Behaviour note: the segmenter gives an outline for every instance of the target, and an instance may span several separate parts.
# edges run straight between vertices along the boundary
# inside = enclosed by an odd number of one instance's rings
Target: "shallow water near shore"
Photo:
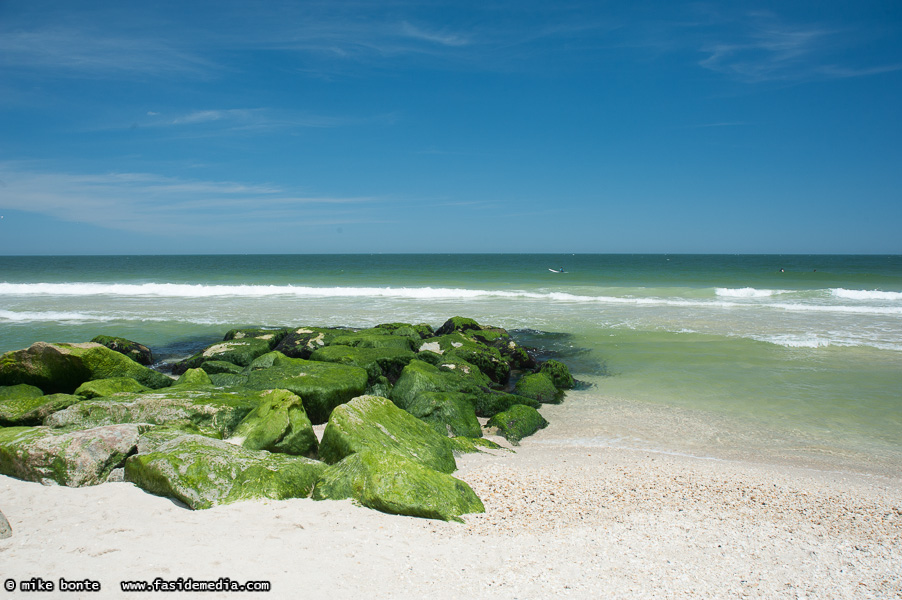
[[[545,408],[553,424],[542,440],[571,445],[615,445],[702,456],[798,462],[814,466],[886,474],[902,473],[902,256],[474,255],[293,255],[289,256],[4,257],[0,269],[0,352],[25,347],[36,341],[86,341],[98,334],[119,335],[150,345],[159,357],[183,355],[220,338],[232,326],[367,326],[390,321],[426,322],[436,327],[450,316],[462,315],[515,331],[522,344],[546,346],[558,352],[584,384],[562,406]]]

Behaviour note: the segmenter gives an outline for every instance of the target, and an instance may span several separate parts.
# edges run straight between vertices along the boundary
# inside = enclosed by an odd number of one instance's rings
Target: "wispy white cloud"
[[[6,30],[0,31],[0,63],[3,67],[33,70],[41,69],[64,74],[98,76],[151,75],[158,76],[183,75],[198,76],[218,68],[212,61],[163,37],[157,36],[123,37],[90,28],[76,28],[60,26],[18,31]]]
[[[857,43],[853,32],[840,26],[834,26],[817,23],[791,23],[771,12],[756,12],[742,15],[740,19],[715,19],[718,31],[716,37],[702,44],[699,49],[705,56],[698,64],[704,68],[747,83],[759,83],[771,81],[800,81],[847,77],[861,77],[899,70],[902,65],[853,65],[847,51]],[[838,58],[845,61],[845,65],[837,62]]]
[[[0,168],[0,209],[36,213],[67,221],[90,224],[110,229],[155,234],[190,233],[194,235],[223,235],[253,228],[270,231],[290,226],[306,228],[315,223],[341,224],[359,222],[373,217],[360,211],[380,201],[371,197],[346,197],[306,196],[268,184],[250,184],[228,181],[189,180],[146,173],[77,174],[29,169],[18,163],[1,163]]]
[[[238,109],[211,109],[199,110],[172,116],[168,116],[161,112],[155,112],[152,119],[147,121],[145,125],[159,127],[204,125],[213,123],[225,129],[238,130],[285,128],[329,128],[346,126],[386,118],[385,115],[370,117],[349,117],[322,115],[299,112],[287,112],[264,108],[242,108]]]
[[[427,30],[405,21],[401,23],[401,32],[406,36],[414,39],[421,40],[444,46],[456,47],[469,45],[471,42],[468,37],[457,33],[451,33],[432,31]]]

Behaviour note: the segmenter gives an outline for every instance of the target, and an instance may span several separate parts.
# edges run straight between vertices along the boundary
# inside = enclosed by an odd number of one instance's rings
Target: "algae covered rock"
[[[377,325],[374,329],[390,333],[392,335],[404,336],[404,337],[424,339],[435,335],[432,327],[427,324],[420,324],[414,325],[406,323],[386,323]]]
[[[574,388],[575,382],[567,366],[560,362],[555,360],[547,360],[540,368],[539,372],[544,374],[551,379],[556,388],[563,390]]]
[[[455,368],[443,372],[439,367],[421,360],[413,360],[403,370],[392,391],[392,400],[400,407],[406,409],[413,403],[417,395],[426,392],[457,392],[475,394],[481,385],[489,385],[487,378],[483,379],[465,370],[466,367],[461,368],[459,364],[451,363]],[[472,370],[482,375],[474,366]]]
[[[384,377],[391,381],[397,380],[405,366],[417,356],[409,348],[375,347],[349,346],[337,344],[335,345],[327,346],[315,351],[310,355],[310,360],[336,363],[360,367],[366,370],[370,384],[375,383],[380,377]]]
[[[207,361],[202,364],[200,368],[209,375],[222,374],[239,374],[243,372],[245,368],[227,361]]]
[[[436,331],[436,335],[442,336],[456,332],[465,332],[471,330],[478,330],[482,328],[475,320],[468,318],[456,316],[449,319]]]
[[[172,373],[179,375],[192,368],[200,368],[206,361],[226,361],[244,367],[248,366],[256,358],[271,351],[269,340],[248,337],[220,342],[209,346],[200,352],[174,365]]]
[[[75,390],[75,395],[90,399],[93,398],[111,396],[118,393],[129,393],[150,391],[150,389],[131,378],[125,377],[112,378],[94,380],[84,383]]]
[[[104,335],[98,335],[90,341],[101,344],[110,349],[126,356],[137,363],[145,366],[149,366],[153,364],[153,356],[151,350],[146,346],[141,344],[124,338]]]
[[[288,330],[283,328],[261,328],[254,328],[234,329],[227,332],[222,340],[226,341],[239,340],[252,338],[266,341],[271,349],[275,348],[287,334]]]
[[[541,403],[549,403],[558,404],[562,402],[563,398],[563,392],[556,388],[551,378],[543,372],[526,375],[519,380],[515,387],[515,391],[518,395],[533,399]]]
[[[433,430],[430,426],[396,406],[388,399],[375,396],[362,396],[336,408],[333,412],[325,429],[320,447],[320,458],[331,465],[351,454],[368,449],[397,454],[441,472],[450,473],[457,469],[449,439]]]
[[[302,399],[287,390],[271,390],[263,392],[261,403],[246,416],[233,432],[231,441],[251,450],[264,450],[277,453],[315,457],[318,449],[318,441],[303,406]]]
[[[313,491],[314,500],[353,498],[362,505],[382,512],[450,521],[461,521],[460,515],[485,511],[481,501],[466,483],[397,454],[370,449],[355,453],[325,470]]]
[[[497,427],[500,435],[515,445],[523,438],[533,434],[537,431],[546,427],[548,423],[534,408],[522,405],[516,405],[505,411],[497,414],[488,420],[487,427]]]
[[[490,388],[490,380],[475,367],[460,359],[451,360],[441,355],[438,367],[421,360],[413,360],[402,372],[392,391],[391,398],[400,407],[406,409],[413,405],[418,395],[429,392],[461,393],[472,403],[477,416],[489,417],[516,404],[539,406],[538,401]],[[430,352],[421,355],[438,356]]]
[[[301,328],[290,329],[285,336],[274,349],[287,357],[308,359],[314,351],[331,344],[333,338],[350,333],[345,329],[338,329],[311,327],[299,327]]]
[[[35,386],[27,384],[18,384],[10,386],[0,386],[0,405],[8,401],[17,402],[31,400],[43,396],[44,392],[39,388]]]
[[[28,481],[76,487],[94,485],[105,482],[114,468],[121,467],[126,458],[135,451],[140,434],[147,426],[135,424],[121,424],[71,432],[60,432],[44,427],[13,427],[0,429],[0,473]]]
[[[481,437],[482,431],[473,405],[463,393],[425,392],[416,396],[406,409],[411,414],[429,425],[440,434],[451,437],[462,436],[476,438]]]
[[[46,393],[71,393],[83,383],[90,380],[120,377],[129,377],[150,388],[157,389],[172,385],[172,379],[135,362],[124,355],[97,343],[71,344],[38,342],[26,349],[9,352],[0,356],[0,385],[29,384],[40,388]]]
[[[363,348],[371,348],[390,349],[411,351],[413,347],[411,338],[403,336],[396,336],[389,333],[380,331],[375,333],[351,333],[335,337],[332,341],[330,345],[342,345]]]
[[[42,424],[47,417],[52,414],[84,400],[84,398],[68,394],[49,394],[51,395],[27,396],[8,396],[0,401],[0,427],[25,426],[36,426]]]
[[[498,349],[456,332],[449,334],[429,339],[424,344],[428,344],[427,349],[437,344],[440,349],[440,353],[446,357],[455,356],[475,366],[495,383],[503,384],[508,380],[510,373],[510,364],[504,360]]]
[[[486,449],[491,450],[502,450],[513,451],[505,448],[490,440],[481,437],[477,438],[458,436],[451,439],[452,447],[454,452],[459,454],[464,453],[471,453],[482,452]]]
[[[151,393],[135,394],[124,394],[109,398],[86,400],[50,415],[45,422],[50,427],[88,428],[119,423],[178,424],[194,427],[208,435],[216,437],[228,437],[245,417],[259,405],[264,396],[261,391],[241,389],[231,390],[180,388],[176,387]]]
[[[237,445],[197,435],[182,435],[161,444],[152,452],[133,455],[125,462],[125,479],[151,493],[176,499],[193,509],[204,509],[221,504],[264,498],[277,500],[308,497],[327,465],[306,458],[245,449]]]
[[[185,371],[173,385],[173,387],[196,387],[213,386],[213,383],[210,377],[204,369],[198,368],[193,368]]]
[[[285,357],[282,353],[273,352],[272,366],[249,371],[245,386],[256,390],[283,389],[291,391],[302,398],[306,412],[312,423],[319,424],[326,422],[334,408],[365,392],[368,380],[367,372],[362,368],[353,366]]]

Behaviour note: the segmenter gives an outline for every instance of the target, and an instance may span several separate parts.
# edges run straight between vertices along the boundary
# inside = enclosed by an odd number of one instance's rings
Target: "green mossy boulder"
[[[473,404],[464,394],[451,392],[424,392],[417,395],[405,410],[426,423],[441,435],[453,437],[462,436],[477,438],[482,436],[481,426],[477,418]]]
[[[556,388],[551,378],[541,371],[540,373],[528,374],[517,381],[515,388],[515,393],[521,396],[533,399],[541,403],[548,404],[558,404],[562,402],[564,395],[562,391]]]
[[[475,367],[459,361],[444,363],[446,371],[440,367],[421,360],[412,360],[403,370],[392,391],[392,399],[399,407],[406,409],[413,403],[417,395],[424,392],[457,392],[469,394],[476,394],[481,388],[489,385],[490,381]],[[432,357],[437,356],[432,353],[421,353],[421,357]]]
[[[393,387],[392,383],[385,377],[379,377],[374,381],[370,381],[364,395],[372,395],[390,398]]]
[[[513,451],[505,448],[490,440],[483,438],[459,437],[451,438],[453,451],[458,454],[482,452],[486,449],[491,450],[500,450]]]
[[[341,345],[361,348],[378,349],[392,349],[406,351],[412,351],[413,347],[413,339],[403,336],[399,336],[386,332],[376,332],[372,333],[354,333],[338,336],[333,339],[330,345]]]
[[[286,390],[269,390],[263,392],[260,404],[246,416],[233,432],[230,441],[250,450],[265,450],[271,452],[302,456],[315,457],[318,449],[318,441],[307,416],[301,398]]]
[[[458,316],[456,316],[447,320],[440,328],[436,330],[436,335],[440,336],[458,332],[462,333],[471,330],[480,330],[482,328],[475,320]]]
[[[555,360],[549,360],[541,365],[539,372],[549,377],[552,381],[556,388],[563,390],[574,388],[575,382],[567,366],[560,362]]]
[[[0,428],[0,473],[28,481],[76,487],[95,485],[105,482],[113,469],[121,467],[128,456],[136,450],[139,437],[145,426],[134,424],[121,424],[70,432],[62,432],[44,427],[22,427]]]
[[[135,362],[124,355],[97,343],[71,344],[37,342],[26,349],[6,353],[0,356],[0,385],[14,385],[24,383],[38,387],[46,393],[71,393],[86,381],[119,377],[129,377],[152,389],[164,388],[172,384],[172,379]]]
[[[313,498],[317,500],[334,499],[353,499],[362,505],[386,513],[462,522],[461,515],[485,511],[481,501],[466,483],[455,478],[393,453],[374,450],[366,450],[351,455],[325,470],[313,491]]]
[[[502,384],[506,383],[510,374],[510,364],[504,360],[498,349],[480,342],[458,332],[425,340],[418,346],[418,350],[430,350],[440,354],[446,358],[454,356],[476,366],[495,383]]]
[[[505,411],[518,404],[538,408],[540,407],[540,403],[536,400],[513,394],[492,390],[486,390],[474,396],[474,406],[477,416],[486,418],[496,415],[497,413]]]
[[[8,400],[13,400],[18,401],[32,399],[45,395],[39,387],[27,384],[18,384],[10,386],[0,386],[0,403],[4,403]]]
[[[227,332],[222,340],[226,341],[239,340],[250,338],[266,341],[271,349],[274,349],[284,338],[288,332],[288,329],[282,328],[246,328],[242,329],[234,329]]]
[[[286,335],[274,349],[287,357],[308,359],[315,350],[331,344],[334,338],[340,336],[349,334],[349,330],[311,327],[302,327],[288,330]]]
[[[435,335],[432,327],[427,324],[420,324],[414,325],[406,323],[387,323],[378,325],[374,329],[388,332],[393,335],[404,336],[404,337],[424,339]]]
[[[425,392],[447,392],[464,394],[474,407],[477,416],[488,417],[505,410],[516,404],[524,404],[538,407],[539,403],[534,400],[492,389],[489,387],[491,383],[483,373],[465,361],[443,356],[438,367],[421,360],[412,361],[402,372],[401,376],[393,387],[391,398],[400,407],[406,410],[414,403],[418,395]],[[420,356],[435,355],[423,352]]]
[[[153,364],[153,356],[151,351],[148,347],[141,344],[124,338],[104,335],[98,335],[90,341],[101,344],[110,349],[126,356],[137,363],[145,366],[149,366]]]
[[[195,368],[186,370],[172,386],[181,388],[188,387],[206,387],[213,386],[213,383],[206,371],[200,368]]]
[[[226,361],[244,367],[248,366],[256,358],[271,351],[268,340],[250,337],[241,339],[225,341],[210,345],[202,351],[174,365],[172,373],[179,375],[191,368],[198,368],[208,361]]]
[[[204,509],[233,502],[266,498],[276,500],[308,497],[326,468],[325,464],[305,458],[246,449],[234,444],[197,435],[182,435],[162,444],[150,453],[133,455],[125,462],[125,479],[151,493],[176,499],[193,509]]]
[[[245,387],[248,380],[248,375],[245,373],[236,374],[224,373],[219,374],[213,374],[209,375],[211,381],[214,387],[223,388],[236,388]]]
[[[209,375],[224,374],[241,374],[246,368],[227,361],[206,361],[199,367]]]
[[[516,405],[505,411],[497,414],[487,421],[487,427],[496,427],[499,434],[516,446],[523,438],[533,434],[537,431],[546,427],[549,423],[533,407],[521,405]]]
[[[417,355],[417,359],[435,366],[442,372],[448,374],[448,381],[457,382],[453,385],[471,388],[475,386],[489,388],[495,386],[491,379],[482,372],[479,368],[454,354],[438,354],[434,352],[421,350]]]
[[[312,423],[317,424],[325,423],[334,408],[364,393],[368,380],[367,372],[360,367],[317,361],[289,358],[277,352],[273,354],[272,367],[249,371],[245,387],[257,390],[280,389],[289,390],[302,398],[306,412]]]
[[[16,397],[12,395],[0,400],[0,427],[31,426],[41,425],[48,416],[60,410],[84,400],[82,397],[66,394],[53,394],[49,395]]]
[[[87,428],[120,423],[143,423],[159,425],[181,425],[194,427],[212,437],[229,437],[238,425],[265,397],[263,392],[238,388],[233,390],[182,388],[177,387],[152,393],[136,394],[124,394],[109,398],[86,400],[50,415],[45,421],[46,425],[58,428]]]
[[[447,437],[438,433],[428,425],[396,406],[388,399],[375,396],[362,396],[336,408],[333,412],[325,429],[320,447],[320,458],[331,465],[351,454],[368,449],[397,454],[441,472],[450,473],[457,469],[450,443]]]
[[[75,391],[75,395],[88,399],[111,396],[115,394],[123,393],[147,392],[151,389],[133,379],[126,377],[116,377],[118,378],[99,379],[86,382],[80,386]]]
[[[378,348],[358,347],[335,344],[317,350],[311,354],[310,360],[336,363],[360,367],[367,371],[370,385],[376,383],[380,377],[384,377],[391,381],[397,380],[405,366],[417,356],[410,349],[392,348]]]

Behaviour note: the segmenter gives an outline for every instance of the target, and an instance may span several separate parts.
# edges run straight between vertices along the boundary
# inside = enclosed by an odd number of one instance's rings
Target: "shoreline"
[[[550,427],[534,435],[530,442],[551,447],[569,447],[589,450],[609,448],[702,460],[737,462],[769,468],[783,468],[868,477],[894,479],[902,476],[902,447],[885,443],[871,448],[864,446],[861,439],[835,438],[828,445],[819,433],[815,438],[793,427],[780,428],[773,424],[695,408],[617,398],[605,394],[599,383],[590,388],[568,391],[566,400],[560,405],[543,405],[542,411],[551,423]]]
[[[295,500],[242,502],[193,512],[166,498],[150,495],[127,483],[109,483],[87,488],[48,487],[0,476],[1,508],[13,527],[13,537],[0,542],[4,576],[19,580],[33,577],[99,580],[103,589],[91,597],[139,597],[147,594],[121,594],[118,581],[188,578],[271,581],[272,593],[243,593],[242,597],[281,597],[289,590],[303,589],[309,597],[442,598],[536,598],[563,595],[570,597],[654,598],[663,597],[857,598],[894,597],[902,592],[902,479],[865,477],[852,473],[828,473],[796,467],[674,456],[620,448],[572,448],[541,444],[542,433],[514,450],[459,456],[456,476],[470,484],[484,501],[487,513],[466,515],[462,524],[388,515],[340,501]],[[236,594],[204,593],[204,598],[229,598]]]

